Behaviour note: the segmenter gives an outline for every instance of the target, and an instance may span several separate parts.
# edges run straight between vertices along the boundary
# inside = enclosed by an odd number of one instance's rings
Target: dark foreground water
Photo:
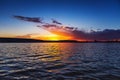
[[[120,80],[120,43],[0,43],[0,80],[47,80]]]

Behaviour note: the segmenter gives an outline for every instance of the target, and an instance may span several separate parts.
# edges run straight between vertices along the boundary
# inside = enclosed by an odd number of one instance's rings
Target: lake
[[[0,43],[0,80],[120,80],[120,43]]]

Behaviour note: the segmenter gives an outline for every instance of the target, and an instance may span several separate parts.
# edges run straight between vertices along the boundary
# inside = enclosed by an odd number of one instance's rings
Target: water
[[[120,43],[0,43],[0,80],[120,80]]]

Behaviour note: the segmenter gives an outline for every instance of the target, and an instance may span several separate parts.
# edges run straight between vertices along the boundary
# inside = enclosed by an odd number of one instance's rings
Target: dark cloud
[[[18,16],[14,15],[16,16],[12,16],[15,17],[17,19],[26,21],[31,22],[39,23],[43,23],[41,18],[35,17],[30,17]]]
[[[53,19],[52,18],[52,23],[58,24],[61,25],[63,24],[59,22]]]
[[[95,31],[87,33],[88,32],[81,31],[79,30],[73,31],[74,38],[78,39],[89,40],[119,40],[120,38],[120,29],[116,30],[112,29],[106,29],[102,31]]]

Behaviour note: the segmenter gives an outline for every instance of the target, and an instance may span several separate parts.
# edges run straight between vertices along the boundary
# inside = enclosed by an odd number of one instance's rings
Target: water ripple
[[[0,43],[0,80],[120,80],[120,47],[119,43],[72,43],[26,43]]]

